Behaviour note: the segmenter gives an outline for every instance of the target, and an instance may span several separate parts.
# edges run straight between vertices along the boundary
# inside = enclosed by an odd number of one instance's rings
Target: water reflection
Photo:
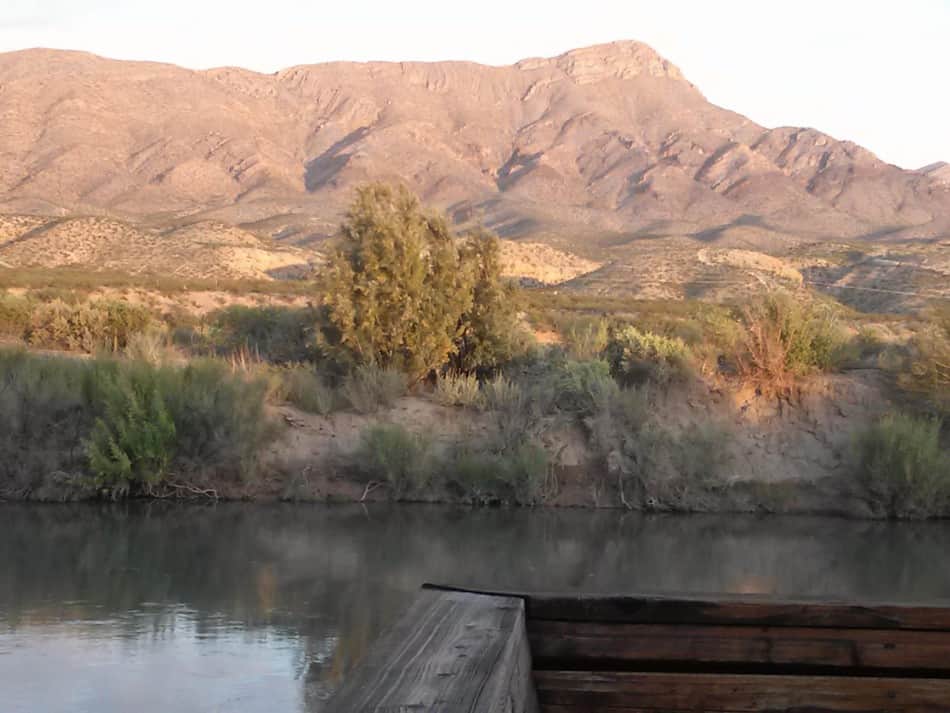
[[[322,507],[281,505],[178,507],[158,504],[119,507],[7,505],[0,507],[0,711],[203,711],[319,711],[324,700],[379,633],[408,603],[422,581],[437,581],[485,588],[597,592],[747,592],[869,600],[916,601],[950,598],[950,569],[944,565],[950,544],[950,523],[887,524],[816,518],[757,518],[726,516],[650,517],[615,512],[467,510],[433,507]]]

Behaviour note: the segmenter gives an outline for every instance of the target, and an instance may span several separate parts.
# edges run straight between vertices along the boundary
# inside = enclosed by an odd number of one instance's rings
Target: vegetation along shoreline
[[[0,480],[0,499],[57,501],[94,498],[204,498],[354,501],[387,500],[530,506],[618,507],[642,510],[830,513],[861,517],[921,518],[950,516],[950,452],[945,418],[950,408],[950,307],[937,301],[918,315],[862,314],[794,283],[731,303],[635,300],[546,288],[521,288],[503,277],[499,239],[482,228],[456,235],[443,217],[402,188],[370,183],[357,191],[327,264],[314,279],[254,292],[203,291],[111,277],[107,289],[49,269],[38,282],[24,275],[0,299]]]

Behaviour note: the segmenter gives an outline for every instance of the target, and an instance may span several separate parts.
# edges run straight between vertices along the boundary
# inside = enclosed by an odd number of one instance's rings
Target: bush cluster
[[[122,302],[103,300],[72,305],[59,301],[40,304],[34,309],[25,339],[31,346],[94,353],[101,349],[117,352],[125,348],[132,336],[145,330],[151,322],[151,314],[146,308]]]
[[[840,323],[838,312],[828,304],[802,302],[785,293],[773,293],[753,302],[740,311],[739,316],[743,328],[739,339],[737,359],[741,372],[746,376],[773,388],[784,388],[797,376],[819,371],[831,371],[841,366],[849,357],[847,349],[850,339]]]
[[[342,396],[351,407],[359,413],[366,414],[375,413],[381,409],[391,408],[399,397],[405,395],[407,388],[407,378],[404,373],[393,367],[381,367],[373,365],[365,365],[357,367],[345,377],[341,389]]]
[[[210,330],[210,342],[218,355],[229,355],[245,350],[262,360],[277,364],[287,364],[303,362],[315,358],[315,328],[318,321],[318,314],[311,308],[292,308],[273,306],[252,307],[235,305],[213,313],[209,318]]]
[[[650,382],[664,385],[685,378],[689,373],[689,353],[685,342],[677,337],[668,337],[650,332],[644,332],[631,325],[616,330],[611,335],[605,350],[606,359],[614,376],[624,383],[630,385]]]
[[[916,517],[943,516],[950,512],[950,452],[941,445],[941,425],[938,420],[901,414],[891,414],[885,416],[857,435],[854,450],[854,474],[871,509],[878,515],[888,517]]]
[[[448,406],[479,407],[482,397],[479,381],[475,374],[449,373],[437,375],[434,394],[437,401],[443,405]]]
[[[367,481],[386,484],[394,500],[410,500],[422,496],[426,487],[441,488],[462,499],[475,504],[499,503],[529,505],[536,504],[543,499],[545,482],[549,468],[548,456],[542,448],[529,441],[520,441],[509,449],[499,450],[486,443],[459,442],[441,450],[434,447],[431,441],[396,424],[377,424],[367,427],[361,434],[359,445],[351,456],[354,469]]]
[[[75,487],[87,487],[112,498],[151,492],[170,477],[195,482],[211,478],[248,478],[256,472],[259,450],[273,433],[264,411],[264,384],[235,377],[221,362],[197,361],[182,367],[100,359],[88,360],[35,356],[20,352],[2,352],[0,362],[0,489],[24,495],[38,494],[51,478],[59,478]]]
[[[43,496],[47,485],[55,481],[78,482],[88,470],[82,442],[94,425],[95,414],[88,401],[84,388],[89,379],[90,365],[84,361],[36,357],[21,351],[0,350],[0,494],[18,497]]]
[[[941,309],[936,308],[930,313],[926,326],[912,338],[906,367],[898,377],[902,386],[921,397],[928,405],[941,414],[950,416],[950,305]]]
[[[30,300],[25,298],[7,294],[0,294],[0,335],[21,339],[27,331],[30,324],[33,306]]]
[[[337,389],[332,386],[326,376],[322,375],[311,366],[303,365],[294,365],[282,369],[279,373],[279,391],[278,400],[284,400],[288,401],[301,410],[326,416],[335,411],[342,406],[342,399]]]

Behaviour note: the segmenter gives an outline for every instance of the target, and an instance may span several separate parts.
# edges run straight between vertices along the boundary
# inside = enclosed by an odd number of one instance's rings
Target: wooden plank
[[[922,669],[928,671],[950,671],[950,633],[930,631],[769,627],[616,624],[535,620],[528,622],[528,636],[536,667],[604,668],[627,664],[657,663],[788,666],[863,669]]]
[[[878,629],[909,629],[950,631],[950,604],[942,606],[855,605],[843,603],[803,602],[779,602],[764,598],[725,599],[720,600],[667,598],[663,597],[534,595],[525,595],[529,620],[554,620],[654,624],[733,625],[784,627],[817,627]]]
[[[537,671],[535,678],[542,713],[555,711],[557,705],[576,711],[601,711],[607,709],[631,713],[635,711],[649,712],[762,713],[945,713],[950,710],[950,681],[941,679],[860,678],[833,676],[784,676],[560,671]]]
[[[441,713],[537,713],[537,706],[530,677],[531,667],[524,623],[524,602],[518,598],[490,597],[459,592],[423,591],[405,616],[375,644],[367,657],[347,679],[325,709],[326,713],[393,713],[405,711],[437,711]]]

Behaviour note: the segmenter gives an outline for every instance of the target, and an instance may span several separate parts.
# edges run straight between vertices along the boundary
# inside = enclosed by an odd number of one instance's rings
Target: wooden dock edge
[[[346,680],[325,708],[325,713],[367,713],[381,711],[422,710],[443,713],[539,713],[532,675],[531,655],[527,635],[524,600],[518,597],[481,595],[468,592],[424,588],[406,614],[378,640],[371,651]]]

